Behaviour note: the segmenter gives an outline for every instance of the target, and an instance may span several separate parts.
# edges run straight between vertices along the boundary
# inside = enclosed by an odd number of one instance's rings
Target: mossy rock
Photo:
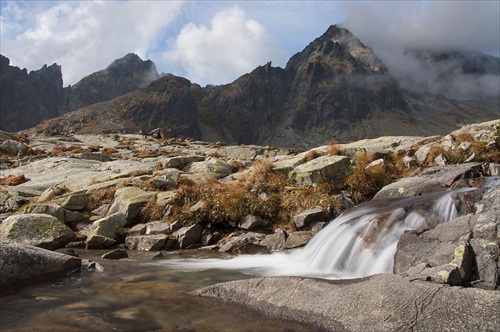
[[[74,239],[75,235],[72,230],[61,222],[55,217],[50,215],[33,213],[35,214],[28,214],[14,215],[4,220],[0,226],[0,237],[9,239],[26,244],[33,245],[42,248],[52,250],[63,247]]]

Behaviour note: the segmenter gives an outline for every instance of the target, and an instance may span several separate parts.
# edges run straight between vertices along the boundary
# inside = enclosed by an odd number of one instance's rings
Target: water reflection
[[[82,251],[79,256],[95,260],[104,266],[103,272],[80,273],[54,283],[30,288],[16,294],[1,298],[0,326],[2,331],[308,331],[315,330],[307,326],[282,320],[272,319],[243,306],[214,299],[190,296],[189,292],[194,289],[215,283],[250,277],[236,271],[211,270],[207,271],[182,271],[150,264],[147,257],[133,257],[141,253],[131,252],[132,259],[113,261],[105,261],[98,259],[101,252]],[[195,253],[204,257],[216,255],[218,253]],[[158,260],[169,260],[168,256]]]

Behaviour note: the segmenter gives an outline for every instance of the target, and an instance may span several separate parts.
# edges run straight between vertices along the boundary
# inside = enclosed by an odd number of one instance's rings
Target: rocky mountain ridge
[[[327,31],[290,59],[285,68],[273,67],[270,62],[226,85],[201,87],[181,77],[166,75],[137,90],[116,98],[84,107],[75,112],[44,123],[30,131],[47,135],[74,133],[135,133],[143,131],[148,133],[155,129],[165,137],[189,137],[206,141],[217,141],[229,144],[254,144],[305,148],[324,144],[329,141],[346,142],[386,135],[422,135],[443,134],[471,122],[486,121],[498,118],[500,107],[497,99],[469,100],[453,100],[440,95],[412,92],[401,89],[386,67],[374,53],[347,30],[336,26],[331,26]],[[113,80],[102,79],[103,73],[99,72],[91,75],[73,88],[87,91],[87,100],[103,99],[106,94],[92,95],[93,85],[105,80],[113,91]],[[144,67],[152,68],[152,63],[144,62]],[[155,69],[149,77],[154,77]],[[79,103],[71,101],[72,106]]]
[[[94,103],[114,98],[135,90],[159,77],[155,65],[150,60],[144,61],[134,54],[128,54],[122,58],[116,60],[105,69],[94,73],[84,78],[73,86],[63,87],[63,82],[61,66],[54,64],[50,66],[44,66],[39,70],[29,72],[25,69],[21,69],[10,65],[10,61],[7,57],[0,55],[1,64],[0,69],[0,93],[1,97],[0,112],[0,130],[17,131],[32,127],[47,119],[55,118],[66,113]]]

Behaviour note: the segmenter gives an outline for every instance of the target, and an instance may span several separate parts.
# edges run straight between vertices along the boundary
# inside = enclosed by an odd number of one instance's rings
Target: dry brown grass
[[[20,174],[18,175],[10,175],[4,178],[0,178],[0,185],[13,186],[15,186],[26,182],[30,180],[26,178],[24,174]]]
[[[138,218],[138,222],[141,223],[148,223],[148,222],[161,220],[163,216],[164,206],[158,205],[156,202],[156,195],[155,195],[150,198],[142,208],[139,213]]]
[[[239,182],[225,183],[212,179],[205,179],[197,183],[187,180],[181,182],[178,189],[176,198],[171,202],[173,213],[169,217],[170,221],[177,220],[182,220],[186,223],[203,222],[212,222],[226,224],[236,223],[241,217],[252,214],[265,218],[272,221],[273,226],[292,227],[292,217],[304,210],[319,206],[325,211],[330,211],[335,214],[340,211],[340,206],[331,190],[335,187],[331,184],[309,189],[296,187],[290,184],[283,175],[272,172],[272,163],[265,161],[257,161],[254,166]],[[200,201],[204,201],[203,207],[195,211],[190,211],[189,208]]]
[[[62,186],[57,186],[53,188],[52,187],[52,192],[42,201],[37,201],[40,203],[44,202],[48,202],[55,198],[63,195],[72,191],[66,187],[61,185]]]
[[[163,154],[159,151],[149,151],[139,150],[135,150],[131,153],[133,153],[134,157],[139,158],[148,158],[157,157]]]
[[[340,146],[334,141],[330,141],[327,143],[327,147],[326,154],[329,155],[333,156],[337,155],[341,155],[342,150]]]
[[[103,188],[96,191],[89,196],[87,200],[87,209],[91,211],[105,204],[110,204],[113,202],[115,193],[116,192],[116,188]]]
[[[304,157],[306,162],[317,158],[323,155],[324,154],[318,153],[320,152],[313,150],[311,150],[307,152]]]

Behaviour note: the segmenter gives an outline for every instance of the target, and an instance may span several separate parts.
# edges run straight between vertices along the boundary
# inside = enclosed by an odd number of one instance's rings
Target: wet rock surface
[[[314,325],[319,329],[334,331],[384,331],[407,330],[423,331],[452,329],[458,331],[469,331],[473,330],[494,331],[500,323],[500,293],[478,289],[453,287],[418,281],[410,282],[397,275],[382,274],[361,279],[330,281],[315,279],[292,277],[273,277],[234,281],[215,285],[195,291],[194,295],[212,297],[242,303],[276,317],[296,320]]]

